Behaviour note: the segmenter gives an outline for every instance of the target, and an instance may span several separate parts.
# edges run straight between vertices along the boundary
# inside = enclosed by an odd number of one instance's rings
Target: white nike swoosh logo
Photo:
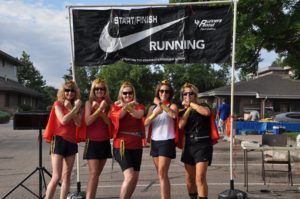
[[[108,31],[108,27],[110,23],[107,23],[107,24],[103,29],[100,36],[99,41],[100,48],[105,52],[110,53],[117,51],[133,44],[149,36],[166,28],[186,18],[187,17],[183,17],[183,18],[160,25],[133,34],[121,37],[111,37]]]

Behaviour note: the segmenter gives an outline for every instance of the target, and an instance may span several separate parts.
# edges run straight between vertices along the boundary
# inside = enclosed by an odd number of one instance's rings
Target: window
[[[300,119],[300,113],[289,113],[291,114],[287,114],[286,117],[296,119]]]

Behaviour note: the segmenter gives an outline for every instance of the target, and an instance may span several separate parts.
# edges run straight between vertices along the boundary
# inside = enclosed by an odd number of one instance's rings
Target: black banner
[[[182,7],[162,7],[135,9],[126,10],[122,9],[96,10],[72,10],[73,16],[74,45],[75,53],[75,66],[94,66],[113,63],[119,60],[136,64],[188,63],[224,63],[229,57],[231,52],[232,30],[232,11],[229,6],[210,7],[194,6],[186,6]]]

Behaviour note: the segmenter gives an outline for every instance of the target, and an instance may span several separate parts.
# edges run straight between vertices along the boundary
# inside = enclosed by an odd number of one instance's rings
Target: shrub
[[[19,111],[22,112],[31,111],[32,109],[33,108],[29,105],[24,104],[19,107]]]
[[[0,124],[8,123],[10,119],[10,114],[6,112],[0,111]]]

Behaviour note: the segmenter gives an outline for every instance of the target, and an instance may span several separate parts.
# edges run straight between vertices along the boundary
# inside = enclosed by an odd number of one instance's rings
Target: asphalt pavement
[[[39,195],[39,176],[35,169],[39,167],[39,139],[38,141],[39,130],[13,130],[12,120],[7,124],[0,124],[0,197],[2,198],[14,188],[31,173],[33,173],[26,181],[9,195],[5,198],[12,199],[27,199],[36,198],[33,194]],[[300,199],[300,168],[299,163],[294,162],[292,166],[294,186],[289,185],[287,175],[283,173],[282,174],[272,173],[267,176],[267,183],[265,186],[261,177],[261,152],[253,152],[249,154],[249,189],[247,193],[248,198],[261,199],[287,198],[292,199]],[[225,142],[220,140],[220,142],[214,146],[214,152],[212,166],[209,167],[207,176],[209,191],[208,199],[217,199],[220,193],[230,189],[230,163],[229,159],[230,155],[229,150],[230,146],[229,142]],[[143,157],[140,175],[137,187],[133,195],[132,199],[156,199],[160,198],[159,183],[151,157],[149,155],[149,148],[144,148]],[[108,160],[100,177],[97,193],[97,199],[101,199],[118,198],[119,191],[123,178],[122,173],[118,164]],[[177,158],[172,160],[169,172],[171,187],[171,196],[175,199],[189,198],[186,189],[183,164],[180,161],[181,150],[177,150]],[[234,190],[246,192],[244,185],[244,175],[243,152],[237,139],[233,147],[233,162],[232,166],[233,170],[233,174]],[[88,173],[87,162],[82,159],[82,152],[85,144],[79,143],[79,162],[81,191],[85,191],[88,177]],[[43,142],[42,149],[42,166],[51,173],[51,168],[49,152],[49,145]],[[76,162],[75,164],[71,179],[71,191],[75,193],[77,189],[76,174]],[[46,172],[43,172],[45,177],[45,183],[47,184],[50,178]],[[59,199],[59,186],[54,197]],[[252,139],[252,137],[248,136],[241,139]],[[258,135],[254,139],[260,139]]]

